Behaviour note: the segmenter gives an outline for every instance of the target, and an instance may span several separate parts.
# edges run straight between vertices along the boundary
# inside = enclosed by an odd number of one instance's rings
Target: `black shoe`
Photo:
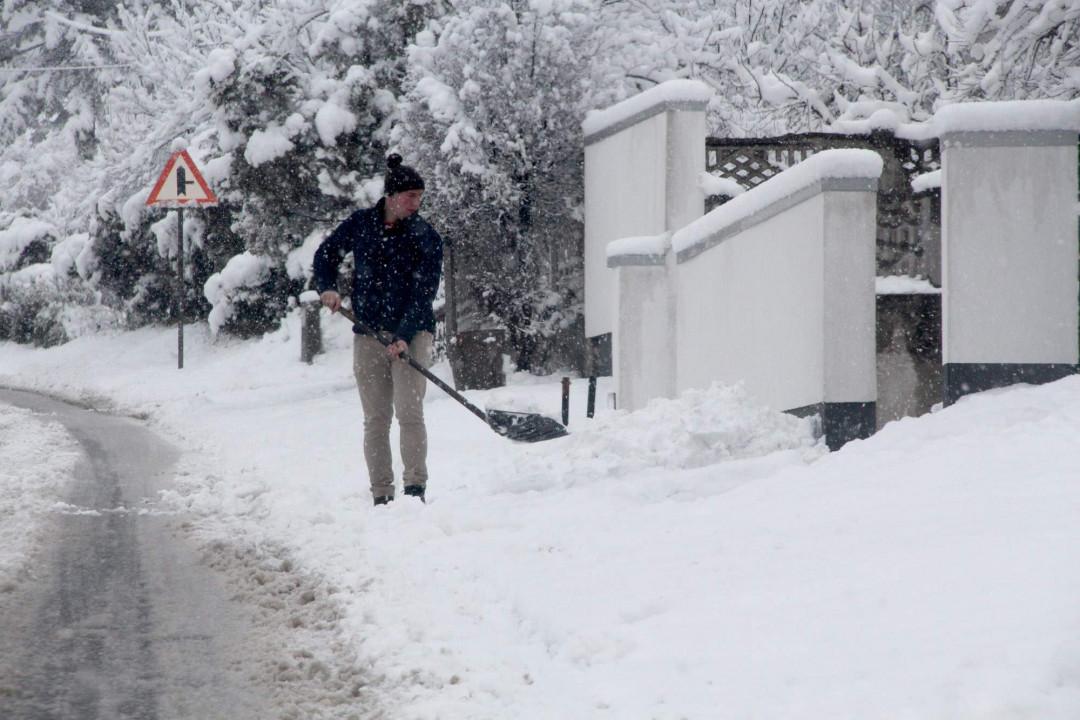
[[[421,501],[426,503],[425,496],[425,487],[420,485],[406,485],[404,488],[404,495],[409,496],[418,497]]]
[[[374,505],[377,506],[382,505],[386,505],[394,499],[393,496],[375,496],[374,499]]]

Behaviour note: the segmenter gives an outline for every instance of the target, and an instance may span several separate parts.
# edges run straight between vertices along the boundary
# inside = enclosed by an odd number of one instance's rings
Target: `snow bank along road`
[[[0,717],[6,720],[69,719],[272,718],[244,674],[257,647],[246,637],[250,629],[217,573],[204,567],[178,531],[179,517],[153,507],[159,490],[168,483],[178,452],[131,419],[98,413],[32,394],[0,389],[0,403],[26,408],[60,421],[81,446],[84,456],[77,462],[66,500],[45,520],[43,545],[28,565],[31,581],[8,587],[0,596]]]

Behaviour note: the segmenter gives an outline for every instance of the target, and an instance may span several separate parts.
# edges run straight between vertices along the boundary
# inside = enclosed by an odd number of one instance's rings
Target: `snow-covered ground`
[[[32,412],[0,403],[0,593],[10,592],[24,579],[29,566],[28,559],[39,541],[40,520],[45,513],[58,509],[57,504],[71,478],[78,456],[77,444],[59,424],[46,418],[32,417]]]
[[[175,487],[160,502],[195,514],[195,531],[208,548],[285,548],[291,567],[320,579],[315,591],[331,597],[337,614],[328,619],[372,678],[363,692],[394,718],[461,718],[859,718],[1077,718],[1080,706],[1080,379],[981,394],[930,416],[891,423],[873,438],[828,455],[811,437],[809,423],[756,407],[736,388],[713,388],[632,413],[605,411],[602,382],[596,419],[585,419],[585,382],[574,380],[569,437],[532,446],[509,443],[432,387],[427,404],[431,440],[429,504],[403,497],[388,507],[372,508],[360,446],[360,407],[351,375],[348,323],[326,320],[328,352],[310,366],[300,363],[296,317],[275,334],[254,342],[211,341],[204,326],[187,328],[185,370],[176,370],[175,331],[159,329],[89,337],[47,351],[0,343],[0,385],[31,388],[142,416],[185,452]],[[50,501],[72,446],[61,436],[47,440],[21,429],[42,424],[21,411],[0,407],[0,528],[30,529]],[[508,388],[467,394],[476,404],[559,412],[558,381],[516,377]],[[4,545],[0,582],[16,582],[12,545]]]

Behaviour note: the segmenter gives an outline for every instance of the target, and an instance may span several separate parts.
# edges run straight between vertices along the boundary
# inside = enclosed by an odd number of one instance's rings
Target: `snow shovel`
[[[485,412],[470,402],[458,392],[428,370],[406,353],[399,356],[413,368],[490,426],[498,434],[512,440],[524,442],[537,442],[562,437],[568,434],[564,426],[553,419],[539,414],[496,410]],[[374,337],[387,348],[393,341],[383,334],[373,330],[357,318],[349,308],[341,307],[338,311],[363,333]]]

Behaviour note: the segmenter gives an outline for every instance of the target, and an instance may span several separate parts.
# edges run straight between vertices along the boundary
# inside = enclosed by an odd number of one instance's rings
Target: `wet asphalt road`
[[[197,554],[176,528],[181,518],[155,509],[159,490],[170,485],[178,451],[133,420],[92,411],[33,394],[0,389],[0,402],[27,408],[62,423],[84,450],[66,499],[70,509],[49,516],[43,548],[31,563],[32,579],[0,599],[0,717],[4,720],[141,720],[269,718],[259,695],[244,683],[249,631],[219,576],[199,563]]]

